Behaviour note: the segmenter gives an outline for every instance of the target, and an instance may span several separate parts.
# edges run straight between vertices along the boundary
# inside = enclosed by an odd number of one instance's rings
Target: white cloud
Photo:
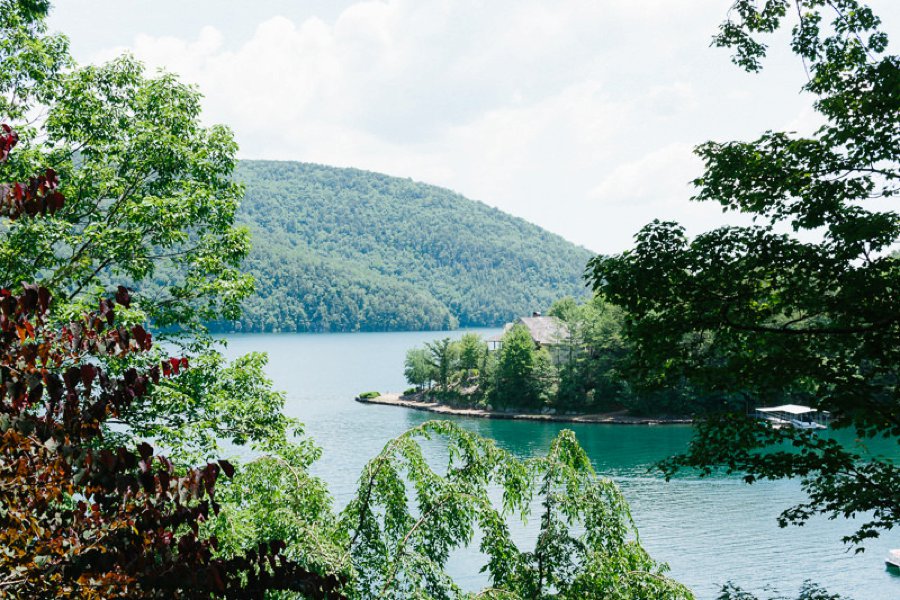
[[[183,5],[183,23],[205,22],[190,34],[137,29],[128,44],[107,48],[82,58],[101,61],[128,48],[153,68],[163,67],[198,85],[204,95],[205,120],[230,124],[236,132],[243,157],[302,160],[381,171],[442,185],[533,221],[595,250],[609,252],[626,248],[637,228],[655,217],[686,219],[697,231],[722,221],[718,209],[689,203],[689,181],[701,172],[689,149],[707,139],[750,137],[786,121],[805,131],[815,120],[807,99],[798,95],[803,68],[776,56],[763,76],[745,75],[729,64],[726,52],[706,47],[725,11],[720,0],[554,0],[371,0],[348,2],[326,14],[321,10],[302,14],[298,4],[277,4],[291,13],[272,14],[268,2],[259,2],[260,19],[253,28],[238,29],[218,12],[209,18],[202,11],[215,10],[216,3],[201,0]],[[121,10],[154,10],[148,5],[131,3]]]
[[[691,194],[690,181],[701,172],[702,163],[693,153],[693,148],[689,145],[677,143],[653,151],[639,159],[619,165],[591,192],[591,197],[609,207],[623,203],[633,204],[654,203],[658,204],[669,203],[679,204]]]

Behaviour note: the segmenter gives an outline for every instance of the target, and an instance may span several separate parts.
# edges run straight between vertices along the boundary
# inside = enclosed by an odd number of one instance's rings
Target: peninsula
[[[692,424],[691,418],[667,417],[647,417],[630,415],[626,409],[612,412],[586,414],[571,412],[560,413],[538,412],[519,412],[508,409],[502,410],[473,407],[458,407],[427,399],[395,393],[388,393],[376,396],[357,396],[355,400],[361,403],[400,407],[445,415],[495,419],[596,424],[647,425]]]

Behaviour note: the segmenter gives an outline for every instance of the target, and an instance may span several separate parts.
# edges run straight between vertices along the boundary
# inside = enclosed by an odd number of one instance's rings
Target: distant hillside
[[[581,272],[592,253],[530,223],[442,188],[375,173],[294,162],[242,161],[236,175],[247,187],[238,220],[251,229],[254,247],[245,265],[256,278],[257,294],[247,302],[240,324],[219,324],[219,328],[238,328],[245,331],[356,331],[438,329],[459,326],[493,326],[546,307],[561,296],[586,294]]]

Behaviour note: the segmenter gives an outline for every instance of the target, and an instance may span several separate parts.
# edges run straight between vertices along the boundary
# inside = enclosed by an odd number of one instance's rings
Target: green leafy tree
[[[24,282],[13,282],[21,293],[0,288],[0,513],[5,517],[0,542],[0,591],[17,597],[102,598],[148,598],[191,595],[260,596],[270,589],[295,590],[320,598],[344,586],[341,579],[331,574],[322,576],[294,563],[275,559],[285,544],[279,538],[226,556],[216,552],[217,538],[200,535],[200,526],[221,508],[215,501],[215,487],[220,471],[231,477],[235,470],[227,460],[195,468],[177,467],[147,444],[121,434],[103,436],[108,426],[164,381],[189,369],[187,357],[161,359],[154,350],[152,335],[139,324],[130,323],[131,293],[120,285],[112,298],[101,298],[97,309],[61,320],[49,289]],[[0,132],[0,210],[7,222],[42,221],[66,206],[55,171],[49,169],[25,183],[7,180],[6,163],[19,138],[16,131],[4,123]]]
[[[459,367],[464,370],[467,377],[471,377],[472,373],[478,370],[484,359],[484,356],[487,352],[487,347],[478,334],[472,333],[467,333],[462,336],[458,342]]]
[[[688,589],[665,576],[666,567],[652,560],[639,544],[626,502],[615,484],[596,475],[571,431],[562,431],[545,455],[522,462],[488,441],[448,421],[430,421],[393,440],[364,469],[357,494],[340,517],[348,535],[357,577],[352,582],[354,598],[495,598],[685,600],[694,598]],[[477,596],[461,591],[444,570],[451,552],[472,542],[477,527],[481,534],[480,549],[486,556],[484,568],[491,585]],[[508,519],[533,517],[541,521],[534,548],[522,551],[512,539]],[[420,442],[438,437],[448,446],[448,462],[437,472],[424,457]],[[499,499],[489,492],[498,488],[502,491]]]
[[[546,350],[538,351],[527,328],[521,325],[515,325],[503,336],[494,373],[494,385],[491,392],[491,399],[494,404],[509,407],[535,408],[542,407],[550,398],[553,373],[552,361]]]
[[[457,367],[458,355],[458,348],[448,337],[434,342],[426,343],[425,346],[427,351],[428,361],[433,370],[434,379],[442,392],[447,392],[449,389],[451,378]]]
[[[130,329],[151,322],[171,344],[179,345],[195,368],[147,387],[98,424],[104,431],[90,442],[105,452],[136,447],[146,438],[163,441],[176,464],[167,463],[172,474],[218,455],[220,439],[246,445],[268,456],[287,473],[296,471],[296,454],[305,450],[289,441],[302,433],[297,423],[282,414],[283,398],[262,375],[263,356],[251,355],[228,366],[216,351],[201,325],[204,320],[233,315],[251,288],[251,280],[237,268],[248,247],[247,233],[234,227],[234,215],[242,189],[232,182],[235,144],[227,128],[199,126],[199,93],[167,74],[146,77],[140,64],[126,57],[101,66],[77,67],[68,55],[65,37],[46,35],[46,1],[0,1],[0,105],[4,122],[0,163],[0,282],[16,293],[35,280],[54,297],[47,323],[63,326],[87,313],[111,282],[126,280],[132,289],[116,291],[116,325]],[[159,345],[137,354],[98,353],[84,368],[99,368],[115,376],[168,363]],[[232,548],[221,564],[231,564],[247,555],[223,536],[223,548]],[[262,534],[242,549],[268,548],[279,539]],[[320,484],[293,492],[327,501]],[[242,486],[252,482],[259,494],[267,491],[261,478],[242,478],[242,467],[237,468]],[[231,480],[216,487],[223,498],[242,498],[229,493]],[[204,541],[197,550],[209,554],[217,543]],[[199,509],[212,522],[218,506]],[[184,515],[177,522],[195,527]],[[113,319],[111,309],[99,317]],[[32,179],[22,186],[7,183]]]
[[[582,311],[580,302],[571,296],[568,296],[554,301],[546,315],[555,317],[568,324],[577,322],[580,317]]]
[[[125,317],[130,324],[153,322],[159,338],[180,345],[198,368],[183,381],[159,387],[119,417],[109,439],[157,437],[173,445],[174,456],[182,455],[176,447],[184,443],[185,456],[216,455],[215,439],[225,430],[231,439],[246,443],[284,434],[294,425],[279,412],[283,399],[263,386],[260,357],[227,367],[204,332],[202,321],[236,315],[242,299],[252,291],[252,280],[237,267],[249,248],[247,232],[233,225],[241,188],[232,181],[236,144],[227,128],[200,126],[200,94],[164,72],[149,78],[138,61],[124,57],[100,66],[78,67],[69,56],[65,37],[45,33],[48,2],[5,0],[0,5],[0,107],[18,135],[16,150],[2,166],[5,180],[24,180],[50,167],[58,185],[54,192],[66,201],[53,204],[41,217],[5,220],[0,228],[0,279],[14,287],[23,282],[38,282],[54,294],[54,315],[63,320],[92,306],[99,293],[127,281],[133,301]],[[228,393],[242,401],[226,402]]]
[[[5,119],[18,120],[25,119],[36,97],[46,100],[46,85],[72,63],[68,53],[68,42],[64,36],[48,35],[45,19],[50,3],[46,0],[35,0],[28,2],[17,0],[0,0],[0,64],[4,65],[0,73],[0,113]],[[38,171],[18,172],[18,179],[24,180]],[[32,135],[32,129],[18,130],[19,136]]]
[[[581,411],[626,409],[633,414],[662,415],[689,415],[694,411],[701,396],[682,379],[661,386],[656,379],[645,371],[634,368],[637,358],[635,347],[626,337],[624,331],[627,314],[621,309],[598,296],[588,302],[580,303],[571,298],[562,299],[551,307],[550,314],[562,318],[569,329],[570,337],[556,353],[560,357],[558,393],[555,401],[560,407],[571,408]]]
[[[563,360],[560,366],[560,381],[558,403],[563,406],[585,410],[593,408],[604,410],[625,406],[635,408],[637,398],[633,395],[625,379],[625,364],[630,354],[630,348],[623,336],[624,312],[598,297],[587,303],[579,303],[572,298],[565,298],[552,305],[549,314],[560,318],[569,328],[570,336],[561,352]]]
[[[236,145],[228,129],[220,126],[205,128],[199,125],[200,93],[169,75],[145,76],[141,64],[125,56],[100,66],[76,67],[63,72],[49,73],[18,95],[22,111],[39,111],[45,116],[32,124],[11,122],[20,132],[21,154],[16,154],[9,167],[12,174],[32,172],[49,167],[59,174],[65,205],[46,220],[23,220],[10,224],[0,246],[0,272],[9,281],[41,281],[63,302],[76,303],[114,281],[129,281],[141,310],[160,327],[177,327],[197,331],[202,321],[237,315],[241,300],[252,291],[252,280],[237,269],[249,246],[248,232],[234,227],[234,216],[242,191],[231,179]],[[165,286],[144,284],[156,273],[165,273],[168,280]],[[4,66],[0,88],[20,80]]]
[[[428,351],[421,348],[414,348],[407,351],[405,361],[405,367],[404,374],[408,383],[415,386],[419,390],[423,389],[437,378],[435,369],[430,360]]]
[[[825,124],[811,135],[769,131],[754,140],[703,144],[696,149],[706,165],[694,200],[719,203],[724,209],[753,215],[756,226],[723,227],[689,239],[676,223],[653,222],[639,232],[634,249],[616,256],[595,258],[590,265],[595,290],[627,311],[626,334],[635,345],[639,368],[666,384],[685,378],[713,400],[706,407],[715,414],[700,425],[689,452],[667,464],[669,474],[686,465],[707,472],[718,465],[745,473],[749,483],[759,478],[800,477],[810,500],[783,512],[781,523],[801,522],[817,513],[840,516],[866,515],[850,541],[858,542],[900,523],[900,470],[891,462],[870,457],[863,451],[805,431],[764,427],[745,416],[744,405],[793,400],[831,412],[831,427],[852,430],[861,438],[881,436],[900,441],[900,293],[900,261],[888,253],[900,237],[900,215],[884,201],[896,197],[900,168],[900,58],[885,54],[888,40],[872,10],[854,0],[770,0],[764,3],[738,0],[716,38],[716,45],[735,49],[734,62],[751,72],[761,69],[767,47],[759,40],[794,18],[791,47],[808,68],[809,79],[803,87]],[[720,414],[731,406],[736,413]]]
[[[307,439],[293,444],[274,439],[263,454],[254,459],[235,466],[234,476],[218,489],[217,500],[222,504],[219,514],[207,521],[204,533],[218,540],[218,556],[227,557],[239,556],[250,549],[279,540],[284,543],[282,554],[300,569],[342,582],[348,581],[353,577],[354,567],[347,552],[348,537],[339,524],[331,496],[322,480],[310,474],[310,467],[320,456],[321,450]],[[347,592],[342,585],[340,591],[332,592],[327,598],[347,597]],[[315,597],[315,594],[301,594],[300,598]],[[297,595],[285,595],[293,599]]]

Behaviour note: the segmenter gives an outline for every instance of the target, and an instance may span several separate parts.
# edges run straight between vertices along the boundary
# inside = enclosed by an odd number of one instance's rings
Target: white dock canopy
[[[760,408],[755,409],[759,412],[768,413],[785,413],[795,415],[799,415],[818,412],[817,410],[807,406],[788,404],[774,407]]]

